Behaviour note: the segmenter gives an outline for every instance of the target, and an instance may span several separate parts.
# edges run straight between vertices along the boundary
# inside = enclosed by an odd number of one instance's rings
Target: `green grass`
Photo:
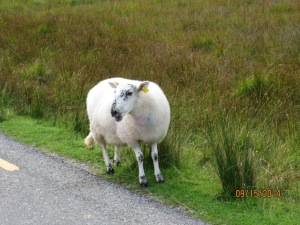
[[[151,1],[119,0],[115,1],[95,0],[2,0],[0,4],[0,30],[6,32],[0,32],[0,118],[2,131],[48,150],[97,165],[98,174],[104,174],[102,157],[98,147],[93,151],[86,150],[82,143],[89,126],[86,114],[85,100],[88,90],[101,80],[109,77],[120,76],[134,79],[154,81],[161,86],[169,100],[172,114],[170,127],[166,140],[159,146],[162,170],[167,177],[165,185],[154,185],[151,159],[147,160],[146,170],[152,184],[149,189],[143,191],[170,203],[185,206],[193,215],[218,224],[283,224],[288,221],[294,225],[297,214],[292,208],[299,205],[300,195],[299,181],[300,111],[300,35],[300,6],[297,1],[287,0],[257,2],[232,0],[228,1],[193,0],[181,1]],[[253,186],[258,189],[284,190],[286,194],[282,199],[254,199],[225,201],[220,168],[239,168],[236,178],[245,186],[241,175],[251,160],[255,169]],[[117,170],[116,176],[107,177],[132,188],[137,188],[137,166],[132,151],[126,148],[123,167]],[[225,150],[236,155],[230,160],[220,160],[214,149]],[[54,136],[44,140],[40,132],[33,134],[35,130],[44,129]],[[19,117],[13,115],[23,115],[38,119],[39,123]],[[245,159],[240,150],[250,151],[252,156]],[[16,126],[32,127],[32,131],[28,132]],[[224,179],[234,184],[234,179]],[[220,111],[223,119],[217,118]]]
[[[136,162],[133,151],[126,148],[121,150],[121,167],[117,167],[114,175],[106,175],[106,170],[99,146],[93,149],[89,149],[84,146],[82,138],[62,125],[58,126],[54,126],[49,122],[42,122],[25,117],[15,116],[11,115],[8,120],[0,123],[0,131],[5,133],[13,137],[18,140],[28,144],[46,152],[55,152],[63,156],[72,158],[88,164],[93,172],[105,178],[121,184],[128,188],[145,194],[149,197],[183,209],[191,215],[197,217],[215,224],[253,224],[257,223],[262,224],[297,224],[299,214],[298,209],[299,205],[289,198],[289,194],[285,190],[281,190],[281,197],[272,196],[271,198],[240,198],[224,201],[220,196],[221,186],[218,181],[218,178],[212,167],[208,162],[204,162],[196,164],[188,164],[182,163],[177,167],[164,165],[162,171],[166,181],[162,184],[157,184],[153,175],[153,165],[147,160],[145,164],[145,170],[150,182],[150,186],[146,189],[140,189],[137,177],[138,171]],[[195,155],[194,149],[186,149],[185,159],[189,159],[191,155]],[[109,146],[109,155],[113,159],[113,148]]]
[[[223,193],[222,193],[225,198],[232,197],[236,197],[236,190],[257,189],[256,184],[257,170],[256,165],[257,157],[255,157],[254,152],[256,148],[250,138],[250,129],[248,125],[236,124],[236,120],[229,118],[224,118],[221,111],[216,119],[218,125],[208,123],[207,126],[206,137],[216,160],[218,175],[222,184]]]
[[[236,92],[237,96],[251,96],[261,100],[272,95],[274,91],[278,90],[278,87],[276,87],[276,82],[274,82],[268,77],[263,76],[265,75],[259,74],[253,74],[253,75],[240,82],[237,86],[237,90]]]
[[[195,40],[194,40],[191,45],[191,49],[194,51],[198,50],[202,50],[206,52],[208,52],[212,50],[213,48],[213,44],[214,46],[213,40],[209,38],[199,38]]]

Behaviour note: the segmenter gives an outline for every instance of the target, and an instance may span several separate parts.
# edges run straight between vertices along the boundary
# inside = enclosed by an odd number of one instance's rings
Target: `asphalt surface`
[[[19,167],[20,170],[11,172],[0,168],[0,225],[44,224],[51,225],[57,224],[61,225],[92,224],[136,224],[140,225],[145,224],[206,224],[206,223],[189,217],[177,210],[130,191],[122,187],[95,176],[78,166],[61,157],[46,154],[28,146],[17,142],[10,138],[0,133],[0,158],[5,160]]]

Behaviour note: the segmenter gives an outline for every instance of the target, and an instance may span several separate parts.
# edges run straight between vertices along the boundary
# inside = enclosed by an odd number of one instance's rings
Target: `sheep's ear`
[[[138,93],[140,91],[144,91],[142,92],[147,93],[149,91],[148,86],[149,86],[149,82],[148,81],[144,81],[146,82],[142,82],[137,88]]]
[[[119,84],[118,82],[109,82],[110,86],[115,89]]]

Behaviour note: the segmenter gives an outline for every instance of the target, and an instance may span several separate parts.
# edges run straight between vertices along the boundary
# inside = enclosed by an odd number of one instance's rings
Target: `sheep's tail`
[[[84,142],[87,147],[93,147],[94,143],[94,139],[91,131],[88,136],[85,138]]]

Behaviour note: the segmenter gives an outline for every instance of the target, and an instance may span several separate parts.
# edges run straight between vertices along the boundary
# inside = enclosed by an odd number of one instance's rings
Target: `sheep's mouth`
[[[120,111],[112,107],[111,112],[111,116],[114,117],[117,122],[121,121],[123,117]]]
[[[118,123],[119,122],[123,119],[123,116],[120,114],[116,116],[115,115],[115,119]]]

